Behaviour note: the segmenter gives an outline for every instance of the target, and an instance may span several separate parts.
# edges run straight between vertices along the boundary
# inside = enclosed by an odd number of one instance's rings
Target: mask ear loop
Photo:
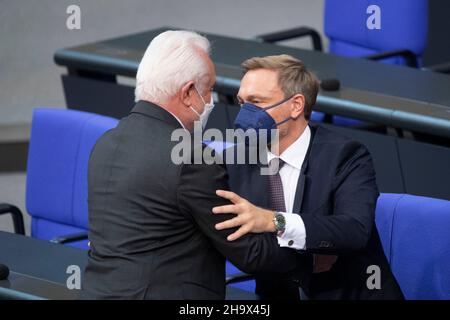
[[[195,85],[194,86],[194,87],[197,93],[201,99],[204,105],[206,105],[206,103],[204,99]]]
[[[267,107],[263,109],[265,111],[278,106],[284,103],[289,100],[293,97],[293,95],[289,97],[284,99],[281,101],[271,106]],[[278,123],[276,123],[271,127],[274,128],[275,128],[280,125],[292,119],[291,117],[288,118]]]
[[[196,114],[199,119],[200,119],[200,114],[191,106],[188,107]]]
[[[195,84],[194,83],[194,88],[197,93],[202,101],[205,106],[206,104],[202,96],[198,90]],[[200,113],[191,106],[188,107],[196,114],[200,121],[201,116]]]
[[[286,98],[279,102],[271,106],[269,106],[262,109],[264,110],[268,110],[278,106],[284,103],[292,98],[294,96],[289,96],[291,97]]]
[[[280,125],[290,120],[292,120],[291,116],[290,118],[289,116],[288,118],[278,123],[276,123],[271,127],[274,128],[275,128]]]

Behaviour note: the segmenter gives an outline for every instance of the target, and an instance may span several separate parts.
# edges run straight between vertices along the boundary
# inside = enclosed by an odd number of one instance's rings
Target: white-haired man
[[[90,252],[84,276],[82,298],[107,299],[223,299],[225,295],[225,257],[241,269],[250,273],[271,272],[294,274],[294,268],[302,257],[293,250],[279,247],[275,234],[271,233],[249,235],[233,242],[226,241],[233,230],[217,232],[213,226],[232,217],[212,214],[211,208],[231,203],[215,195],[215,189],[228,189],[226,169],[221,165],[191,164],[175,165],[171,159],[171,150],[177,144],[171,140],[172,131],[182,128],[192,132],[194,121],[200,120],[204,124],[212,108],[211,91],[215,81],[214,66],[209,56],[210,45],[207,39],[195,33],[186,31],[167,31],[156,37],[150,44],[140,64],[137,75],[136,96],[137,103],[128,116],[121,120],[117,127],[100,138],[93,150],[89,164],[88,191]]]

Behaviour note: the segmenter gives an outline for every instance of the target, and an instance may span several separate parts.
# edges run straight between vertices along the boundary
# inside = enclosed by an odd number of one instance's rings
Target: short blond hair
[[[305,98],[304,115],[305,119],[309,121],[311,114],[313,105],[315,104],[319,88],[319,82],[316,76],[306,68],[302,61],[290,55],[282,54],[284,55],[277,55],[261,57],[255,57],[245,60],[241,65],[244,70],[244,74],[250,70],[261,69],[268,69],[278,71],[278,82],[286,98],[294,95],[298,93],[302,94]]]

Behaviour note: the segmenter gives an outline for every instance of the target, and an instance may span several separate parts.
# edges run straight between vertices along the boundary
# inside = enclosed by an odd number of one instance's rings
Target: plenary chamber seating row
[[[77,247],[87,250],[88,211],[87,206],[87,170],[89,155],[97,139],[106,131],[116,126],[118,121],[109,117],[73,110],[49,109],[34,109],[28,162],[26,196],[27,211],[32,217],[31,233],[32,237]],[[396,194],[382,193],[378,200],[376,211],[376,221],[385,253],[407,299],[450,299],[450,238],[447,233],[450,228],[450,201],[406,194]],[[20,211],[13,205],[0,203],[0,214],[10,214],[14,217],[15,232],[24,234],[23,220]],[[234,282],[230,279],[229,284],[250,291],[254,290],[254,281]],[[227,276],[231,279],[240,272],[227,261]]]

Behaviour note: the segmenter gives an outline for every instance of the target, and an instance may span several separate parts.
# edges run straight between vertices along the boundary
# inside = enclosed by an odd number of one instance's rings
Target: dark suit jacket
[[[176,165],[171,160],[172,149],[179,141],[170,141],[173,130],[181,127],[177,120],[169,113],[160,107],[140,100],[133,109],[130,115],[121,120],[116,128],[109,131],[98,140],[90,156],[88,177],[89,238],[92,243],[85,271],[81,298],[108,299],[223,299],[225,295],[225,257],[242,270],[252,273],[259,271],[290,273],[302,257],[293,250],[279,248],[274,234],[250,235],[229,243],[225,238],[234,230],[216,231],[213,225],[232,217],[228,215],[214,215],[211,210],[214,206],[230,204],[215,195],[215,189],[228,189],[226,168],[220,165],[192,164]]]
[[[375,223],[375,205],[379,194],[371,156],[366,148],[358,142],[352,141],[321,126],[311,126],[311,139],[298,182],[294,204],[294,213],[300,214],[306,228],[306,249],[302,254],[308,261],[309,266],[299,278],[305,293],[312,299],[394,299],[403,298],[401,291],[391,271],[383,251]],[[268,207],[267,176],[260,176],[260,165],[228,165],[231,189],[254,204],[263,207]],[[257,293],[266,298],[299,298],[297,283],[286,277],[269,273],[257,275]],[[312,274],[313,253],[339,255],[338,259],[329,272]],[[369,265],[378,265],[381,270],[381,290],[368,290],[366,283],[371,274],[366,274]]]

